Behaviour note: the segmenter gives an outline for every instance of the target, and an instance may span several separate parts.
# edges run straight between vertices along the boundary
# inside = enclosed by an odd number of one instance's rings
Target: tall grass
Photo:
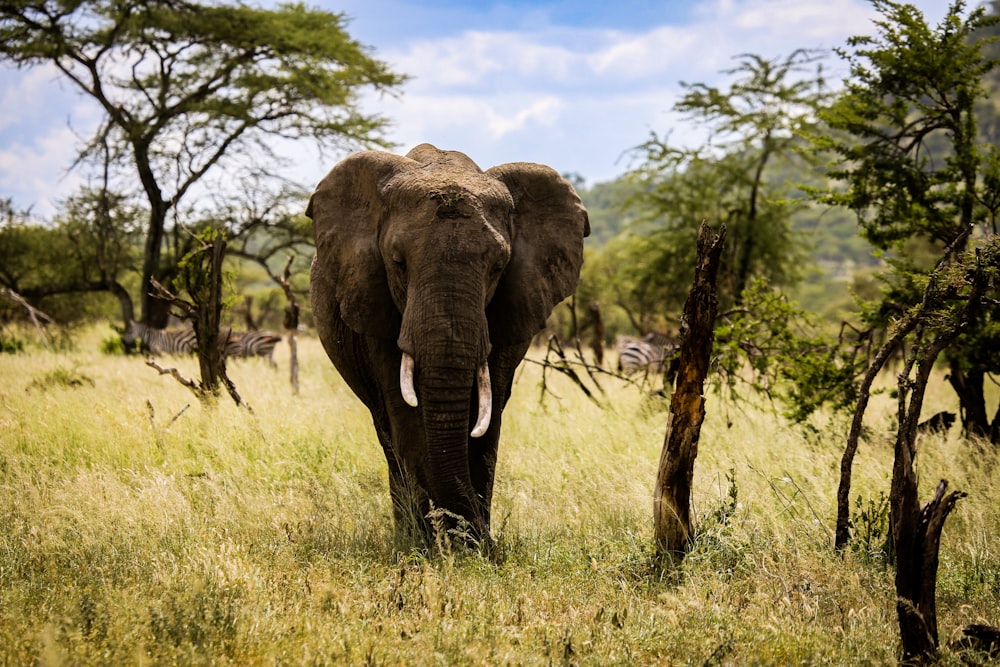
[[[652,560],[652,491],[666,421],[666,403],[607,380],[602,411],[570,384],[548,377],[549,394],[540,402],[539,368],[524,364],[505,415],[494,507],[495,560],[456,550],[429,555],[394,544],[385,465],[367,414],[311,338],[300,341],[301,394],[290,394],[285,345],[278,348],[279,372],[256,360],[232,363],[231,374],[253,414],[222,398],[215,407],[201,406],[185,388],[133,358],[102,355],[96,330],[69,352],[34,349],[0,357],[0,665],[217,664],[621,665],[648,664],[892,664],[899,645],[892,574],[881,552],[892,451],[894,402],[885,395],[876,400],[853,474],[859,534],[843,557],[832,552],[835,494],[845,425],[819,419],[806,430],[788,425],[767,405],[727,406],[711,395],[695,470],[694,499],[699,529],[692,551],[678,569],[664,572]],[[996,450],[959,439],[957,426],[948,436],[927,436],[920,441],[920,476],[925,499],[941,476],[966,492],[944,530],[938,599],[943,664],[959,664],[963,653],[949,647],[967,623],[1000,624],[1000,475]],[[928,395],[926,414],[956,406],[939,378]],[[170,360],[186,374],[196,374],[194,360]]]

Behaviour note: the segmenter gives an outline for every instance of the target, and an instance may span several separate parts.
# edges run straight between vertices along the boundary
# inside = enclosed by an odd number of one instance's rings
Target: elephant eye
[[[405,260],[402,255],[399,251],[394,251],[391,257],[392,261],[397,267],[400,271],[405,271],[406,265]]]

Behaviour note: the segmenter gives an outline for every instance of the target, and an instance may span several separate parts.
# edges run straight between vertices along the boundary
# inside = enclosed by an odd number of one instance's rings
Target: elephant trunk
[[[405,308],[398,344],[401,351],[399,382],[400,395],[405,402],[418,408],[422,417],[428,492],[435,506],[466,519],[476,534],[483,532],[488,521],[488,509],[482,507],[483,501],[477,497],[470,465],[470,439],[485,435],[489,429],[493,408],[491,384],[487,360],[490,352],[488,329],[483,303],[484,289],[472,280],[458,284],[453,280],[444,281],[437,275],[433,281],[421,283],[416,275],[410,285],[409,307]],[[431,294],[429,298],[416,298],[421,294]],[[453,516],[446,524],[455,526]]]
[[[490,424],[492,412],[492,397],[491,382],[488,364],[483,361],[477,372],[478,415],[477,420],[470,433],[470,437],[477,438],[485,434]],[[402,397],[407,404],[413,407],[417,407],[419,403],[414,386],[414,361],[411,355],[404,351],[401,358],[400,375],[400,388]]]
[[[430,496],[438,507],[465,518],[477,533],[482,527],[482,513],[473,487],[469,462],[469,420],[473,375],[471,371],[462,373],[463,381],[452,369],[420,368],[421,401],[428,460],[430,467]],[[446,523],[453,526],[453,519],[449,518]],[[473,431],[481,427],[477,424]]]

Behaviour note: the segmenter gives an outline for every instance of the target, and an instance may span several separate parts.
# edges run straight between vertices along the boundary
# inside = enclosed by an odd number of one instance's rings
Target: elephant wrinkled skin
[[[316,250],[311,272],[312,309],[322,345],[344,379],[369,409],[386,458],[397,529],[432,534],[427,515],[433,507],[441,510],[439,527],[454,528],[462,517],[471,543],[490,541],[490,512],[502,411],[509,397],[515,369],[553,308],[576,289],[582,262],[584,237],[590,233],[587,213],[573,187],[549,167],[531,163],[508,163],[483,171],[464,154],[424,144],[401,156],[379,151],[359,152],[341,161],[319,182],[306,213],[313,220]]]

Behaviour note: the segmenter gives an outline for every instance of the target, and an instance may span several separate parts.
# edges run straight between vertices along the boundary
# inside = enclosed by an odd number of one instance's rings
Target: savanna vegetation
[[[277,373],[258,360],[232,364],[231,373],[254,412],[225,401],[207,408],[171,378],[158,376],[139,359],[97,352],[111,330],[101,327],[80,333],[73,348],[55,352],[31,344],[21,353],[0,355],[0,662],[7,664],[582,664],[893,664],[899,651],[892,569],[886,560],[887,499],[895,410],[888,394],[878,394],[866,423],[869,433],[858,456],[852,505],[855,532],[844,554],[833,552],[834,498],[845,424],[827,415],[815,415],[807,431],[791,426],[764,403],[734,408],[711,397],[695,474],[696,539],[684,561],[672,571],[653,566],[651,498],[667,405],[620,383],[604,382],[607,407],[599,410],[563,377],[549,375],[543,401],[539,364],[525,363],[507,410],[495,501],[497,552],[493,560],[443,544],[437,556],[394,543],[385,466],[367,415],[311,337],[300,340],[301,393],[287,391],[287,348],[279,346]],[[997,450],[960,437],[956,428],[921,438],[920,468],[924,496],[940,474],[967,493],[944,530],[938,594],[942,665],[986,657],[960,648],[963,627],[976,623],[993,624],[1000,599],[1000,513]],[[928,410],[953,408],[953,399],[938,376],[927,399]],[[172,364],[192,374],[196,360],[175,359]]]
[[[0,204],[0,664],[889,664],[903,658],[961,665],[997,658],[972,645],[962,629],[1000,624],[1000,493],[996,469],[1000,431],[1000,289],[997,2],[971,9],[956,1],[937,27],[906,3],[872,0],[881,19],[835,54],[851,71],[843,87],[823,80],[823,54],[802,50],[780,58],[738,55],[726,86],[687,83],[675,109],[711,134],[706,146],[675,146],[667,130],[635,148],[641,166],[617,181],[579,188],[594,226],[574,310],[560,305],[546,330],[569,351],[578,336],[679,332],[700,221],[726,226],[711,382],[693,485],[694,532],[682,559],[666,565],[653,546],[652,499],[670,392],[644,382],[584,371],[586,354],[548,366],[551,349],[532,349],[506,413],[494,505],[496,549],[489,557],[453,546],[445,534],[430,552],[393,535],[384,460],[365,412],[310,337],[300,339],[298,393],[289,388],[287,347],[279,348],[280,373],[254,361],[230,363],[229,376],[250,410],[205,392],[199,398],[122,351],[116,325],[134,314],[152,325],[165,322],[172,289],[214,336],[219,321],[280,328],[288,294],[306,300],[305,268],[311,253],[304,185],[270,179],[283,140],[312,141],[329,149],[381,146],[385,119],[360,115],[354,104],[361,89],[391,90],[403,80],[348,37],[342,16],[291,5],[272,10],[188,3],[40,2],[6,3],[0,11],[0,57],[23,67],[48,63],[104,108],[106,119],[82,147],[77,165],[95,178],[50,222]],[[959,492],[925,564],[936,635],[914,654],[900,648],[900,629],[911,598],[900,595],[898,572],[914,564],[897,540],[943,478]],[[945,410],[959,415],[955,429],[917,429],[918,421]],[[212,196],[235,173],[248,191],[235,200]],[[170,361],[191,378],[200,361],[194,358]],[[202,265],[209,240],[226,264]],[[293,268],[290,284],[278,286],[281,266]]]

